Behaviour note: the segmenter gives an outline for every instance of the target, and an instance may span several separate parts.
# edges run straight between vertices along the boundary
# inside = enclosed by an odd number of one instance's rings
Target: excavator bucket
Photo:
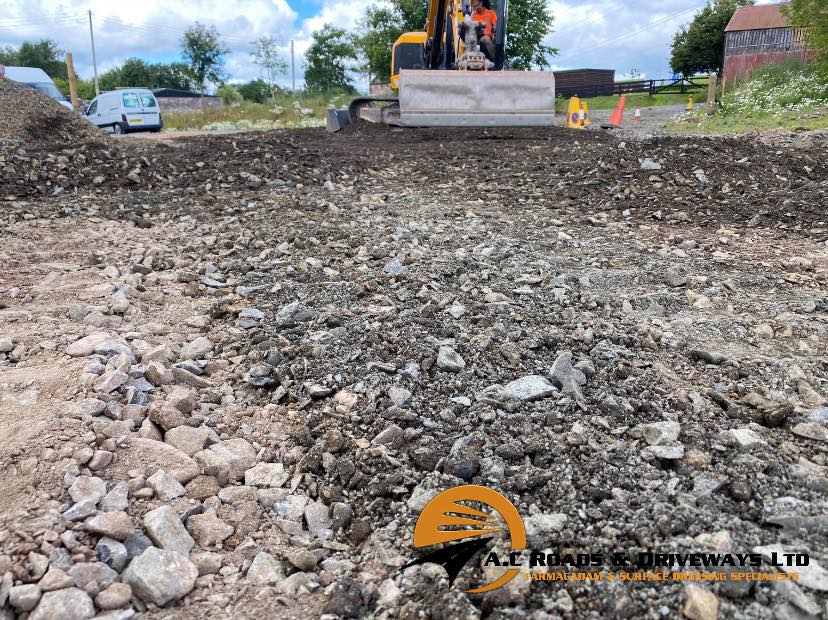
[[[555,97],[554,74],[549,72],[494,71],[425,70],[403,70],[400,74],[399,99],[400,125],[408,127],[457,126],[461,127],[540,126],[554,125]]]

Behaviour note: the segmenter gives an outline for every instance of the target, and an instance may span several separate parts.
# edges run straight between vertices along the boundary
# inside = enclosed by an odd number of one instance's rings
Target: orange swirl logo
[[[432,499],[421,512],[414,530],[414,548],[422,548],[454,541],[461,541],[441,548],[407,564],[402,568],[425,563],[442,564],[447,571],[450,585],[468,561],[498,534],[508,535],[512,551],[526,549],[526,534],[524,525],[519,513],[511,502],[498,492],[483,486],[466,485],[443,491]],[[510,568],[494,581],[466,591],[470,593],[484,593],[505,585],[521,571],[517,568]],[[492,512],[483,511],[466,504],[472,502],[489,508]],[[506,526],[505,531],[494,518],[498,514]]]

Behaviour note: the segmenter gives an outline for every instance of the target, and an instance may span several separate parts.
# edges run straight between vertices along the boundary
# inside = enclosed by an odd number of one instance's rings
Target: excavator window
[[[423,46],[419,43],[400,43],[394,47],[393,67],[392,72],[395,75],[399,74],[401,69],[421,69],[424,67]]]

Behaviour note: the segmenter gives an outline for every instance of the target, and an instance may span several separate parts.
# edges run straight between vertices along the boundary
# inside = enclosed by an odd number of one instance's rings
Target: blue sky
[[[151,61],[178,60],[178,41],[184,29],[195,20],[216,26],[230,49],[226,68],[234,81],[244,81],[258,77],[257,69],[250,61],[251,41],[265,34],[277,37],[284,58],[289,60],[290,40],[295,42],[298,83],[302,82],[303,54],[310,43],[312,32],[329,22],[347,29],[354,29],[367,7],[388,0],[236,0],[232,3],[225,0],[143,0],[138,4],[128,4],[140,10],[124,10],[124,4],[103,0],[3,0],[0,15],[0,45],[16,45],[25,40],[51,37],[64,49],[73,53],[77,70],[82,77],[92,76],[87,10],[93,11],[99,73],[117,65],[132,55]],[[558,57],[550,59],[553,68],[564,69],[586,67],[615,69],[617,78],[625,76],[634,68],[648,78],[668,77],[669,46],[674,32],[704,5],[704,0],[548,0],[548,9],[554,16],[555,29],[546,42],[562,51]],[[288,74],[280,80],[286,85],[291,81]]]

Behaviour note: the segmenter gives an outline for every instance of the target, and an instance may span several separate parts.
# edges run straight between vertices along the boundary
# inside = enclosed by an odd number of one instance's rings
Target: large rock
[[[222,456],[211,450],[203,450],[194,454],[193,458],[198,465],[202,474],[215,477],[219,485],[223,486],[228,483],[230,475],[230,465]]]
[[[672,421],[661,421],[652,423],[644,424],[640,427],[643,437],[648,444],[653,445],[665,445],[677,440],[680,433],[681,428],[679,423]]]
[[[685,616],[691,620],[717,620],[719,609],[719,601],[714,593],[699,586],[692,584],[686,585],[686,597],[683,612]]]
[[[145,514],[144,522],[149,538],[157,545],[163,549],[177,552],[187,557],[195,544],[193,539],[187,531],[176,512],[169,506],[164,505]]]
[[[230,468],[229,477],[231,481],[239,481],[243,479],[246,471],[254,466],[256,462],[256,450],[245,439],[230,439],[210,446],[209,449],[225,460],[228,464]]]
[[[266,463],[260,462],[245,472],[244,479],[246,486],[263,487],[280,487],[289,479],[289,474],[285,472],[283,463]]]
[[[186,526],[187,530],[198,542],[201,547],[210,547],[222,542],[231,536],[234,532],[234,528],[218,518],[214,511],[210,510],[203,513],[191,516],[187,521]]]
[[[119,338],[112,337],[104,332],[91,334],[69,345],[66,349],[66,353],[73,357],[83,357],[91,355],[95,353],[110,354],[125,352],[131,355],[132,353],[131,349],[125,341]]]
[[[279,561],[269,554],[264,552],[259,552],[255,557],[247,573],[247,579],[257,584],[264,585],[274,585],[282,581],[285,577],[283,569]]]
[[[176,448],[168,444],[150,439],[138,438],[131,438],[127,450],[119,450],[117,461],[108,467],[107,474],[115,479],[125,479],[130,477],[126,473],[132,469],[142,469],[149,472],[154,472],[159,469],[163,469],[181,484],[185,484],[201,473],[199,467],[194,460]]]
[[[160,606],[174,600],[179,599],[191,591],[198,576],[198,569],[186,556],[174,551],[159,549],[155,547],[151,547],[142,554],[133,560],[122,575],[122,581],[130,586],[134,595],[146,602],[150,602]]]
[[[156,497],[162,501],[170,501],[185,494],[185,488],[175,478],[162,469],[160,469],[146,479],[147,484],[152,488],[155,493]]]
[[[8,598],[10,604],[15,608],[21,611],[30,611],[37,605],[41,597],[41,588],[35,584],[25,584],[11,587],[9,591]]]
[[[106,484],[104,480],[100,478],[91,476],[78,476],[69,488],[69,493],[72,500],[76,503],[88,502],[92,504],[97,504],[106,494]]]
[[[88,594],[79,588],[67,588],[45,593],[37,606],[29,616],[27,620],[84,620],[95,616],[95,608],[92,600]]]
[[[213,344],[208,338],[201,336],[181,347],[180,358],[182,360],[191,360],[200,359],[213,350]]]
[[[183,426],[186,421],[184,414],[171,403],[156,401],[151,403],[148,411],[149,419],[165,431],[169,431],[172,429]]]
[[[571,351],[563,351],[556,358],[550,371],[553,383],[561,389],[569,380],[580,386],[586,384],[586,377],[584,373],[573,365]]]
[[[180,425],[168,431],[164,437],[164,441],[180,450],[189,456],[192,456],[204,448],[211,433],[210,429],[206,427],[201,427],[195,428],[184,425]]]
[[[437,366],[444,371],[456,373],[461,371],[466,367],[466,363],[456,351],[450,347],[446,346],[442,346],[438,348],[437,362]]]
[[[87,520],[84,525],[87,530],[98,535],[105,536],[119,540],[124,540],[131,537],[134,533],[134,529],[129,516],[124,512],[107,512],[98,515]]]
[[[93,588],[96,591],[108,585],[116,580],[118,575],[112,568],[101,562],[81,562],[73,565],[66,573],[73,579],[76,586],[88,592]]]
[[[529,375],[513,381],[504,386],[500,392],[500,397],[510,399],[514,399],[522,401],[532,401],[542,399],[552,395],[557,391],[556,387],[544,377],[540,375]]]

